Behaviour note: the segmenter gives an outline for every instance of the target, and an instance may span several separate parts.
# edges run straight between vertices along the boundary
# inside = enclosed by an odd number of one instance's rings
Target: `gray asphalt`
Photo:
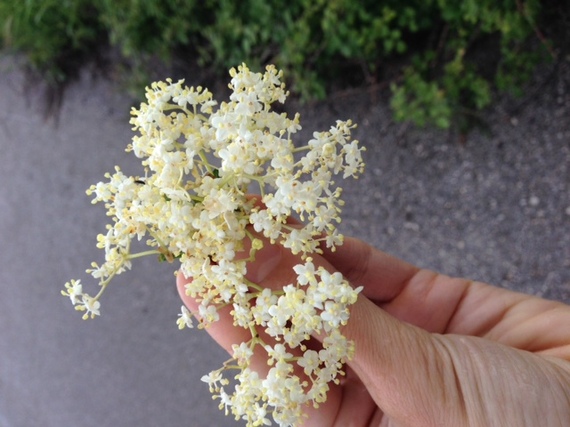
[[[0,64],[0,235],[3,244],[0,272],[0,427],[138,427],[155,426],[230,427],[238,424],[221,413],[198,378],[226,360],[226,355],[201,331],[178,331],[175,323],[180,307],[170,266],[150,259],[138,262],[131,273],[118,277],[104,298],[101,318],[84,322],[60,292],[65,281],[82,275],[92,261],[101,259],[94,239],[107,222],[102,206],[92,206],[84,190],[118,164],[129,173],[139,173],[137,159],[123,151],[132,136],[127,120],[131,101],[112,83],[86,76],[67,90],[57,125],[43,118],[40,94],[25,90],[22,72],[5,58]],[[360,125],[355,136],[366,146],[367,171],[359,181],[345,183],[344,232],[364,239],[382,249],[424,267],[570,303],[570,62],[566,61],[553,81],[540,87],[541,74],[528,90],[540,89],[521,110],[514,108],[520,100],[504,99],[485,115],[489,132],[474,131],[463,145],[454,134],[435,130],[421,130],[393,122],[383,96],[360,92],[339,94],[328,101],[299,107],[306,138],[313,130],[325,130],[337,119],[351,118]]]

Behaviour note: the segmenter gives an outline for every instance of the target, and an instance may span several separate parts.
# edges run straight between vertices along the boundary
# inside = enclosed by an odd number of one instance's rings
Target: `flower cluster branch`
[[[136,134],[127,150],[142,160],[144,176],[126,176],[119,167],[87,191],[94,203],[103,202],[112,221],[104,234],[97,235],[97,246],[105,251],[105,261],[86,270],[100,283],[99,292],[93,296],[84,292],[81,280],[69,280],[62,292],[87,319],[100,315],[100,297],[114,276],[130,269],[135,258],[152,254],[170,262],[178,260],[181,272],[191,280],[186,286],[186,293],[200,303],[196,314],[183,307],[177,322],[180,328],[192,327],[196,319],[203,328],[218,320],[220,307],[230,307],[235,324],[251,331],[251,340],[234,345],[231,362],[202,378],[228,414],[247,421],[248,426],[269,425],[269,415],[281,426],[296,425],[307,403],[316,406],[325,400],[328,389],[343,373],[343,364],[353,353],[354,345],[341,334],[340,327],[348,322],[350,305],[355,302],[360,288],[353,289],[339,273],[332,273],[314,265],[311,255],[320,252],[323,246],[334,249],[344,240],[337,229],[342,205],[341,190],[335,183],[335,176],[356,177],[363,171],[362,148],[350,135],[355,125],[348,121],[338,121],[327,131],[315,132],[306,145],[296,146],[292,138],[301,128],[299,114],[292,118],[272,110],[272,104],[285,102],[287,95],[281,73],[269,65],[264,73],[254,73],[244,65],[230,71],[232,92],[228,101],[217,103],[208,89],[188,87],[181,81],[154,82],[146,91],[147,102],[132,111],[131,123]],[[302,260],[294,269],[297,281],[277,290],[265,289],[247,279],[247,266],[265,242],[282,245]],[[252,354],[264,351],[270,364],[267,374],[263,376],[251,366]],[[137,253],[131,251],[132,240],[144,240],[150,249]],[[318,350],[307,347],[308,340],[317,334],[324,337]],[[298,217],[302,223],[291,225],[290,216]]]

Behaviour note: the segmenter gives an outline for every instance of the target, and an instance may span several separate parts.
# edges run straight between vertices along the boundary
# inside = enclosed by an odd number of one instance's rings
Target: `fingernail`
[[[265,242],[263,248],[257,251],[255,255],[255,261],[248,263],[246,277],[254,283],[260,283],[274,271],[281,261],[282,255],[282,248],[280,245],[272,244]]]

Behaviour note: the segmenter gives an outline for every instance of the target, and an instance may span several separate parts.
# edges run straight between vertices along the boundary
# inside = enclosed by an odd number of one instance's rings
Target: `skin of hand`
[[[449,277],[416,267],[373,248],[360,240],[346,238],[345,243],[333,252],[325,249],[323,255],[313,255],[313,263],[341,273],[355,286],[363,286],[363,291],[351,309],[351,318],[341,332],[356,343],[355,357],[348,362],[347,373],[339,385],[333,385],[326,401],[318,409],[308,408],[305,427],[394,426],[426,427],[459,426],[570,426],[570,306],[494,287],[483,283]],[[296,281],[292,267],[301,260],[280,246],[266,243],[254,262],[248,265],[248,278],[264,287],[278,288]],[[220,312],[220,320],[206,330],[229,352],[232,344],[247,341],[249,332],[233,326],[229,309]],[[184,285],[190,280],[179,274],[176,282],[183,301],[191,311],[196,311],[198,304],[184,293]],[[263,371],[264,356],[257,353],[256,366]]]

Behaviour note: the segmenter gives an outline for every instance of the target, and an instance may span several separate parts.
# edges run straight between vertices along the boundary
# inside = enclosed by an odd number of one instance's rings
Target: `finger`
[[[354,286],[365,285],[364,293],[371,299],[377,302],[388,302],[398,295],[414,275],[418,272],[419,268],[378,250],[358,239],[345,236],[344,243],[333,250],[323,247],[323,257],[349,280]]]
[[[438,275],[427,270],[422,270],[415,266],[374,248],[361,240],[346,237],[344,244],[333,251],[325,249],[323,257],[337,269],[355,286],[363,286],[363,294],[397,318],[432,332],[444,333],[452,319],[469,283],[468,281],[448,278],[444,284],[442,280],[433,280]]]
[[[363,286],[363,294],[398,319],[435,333],[452,333],[484,337],[513,347],[563,358],[570,359],[570,337],[565,326],[570,322],[570,307],[559,302],[550,301],[503,289],[479,282],[450,277],[416,267],[376,249],[358,239],[346,238],[345,243],[334,251],[324,249],[323,256],[355,286]]]

